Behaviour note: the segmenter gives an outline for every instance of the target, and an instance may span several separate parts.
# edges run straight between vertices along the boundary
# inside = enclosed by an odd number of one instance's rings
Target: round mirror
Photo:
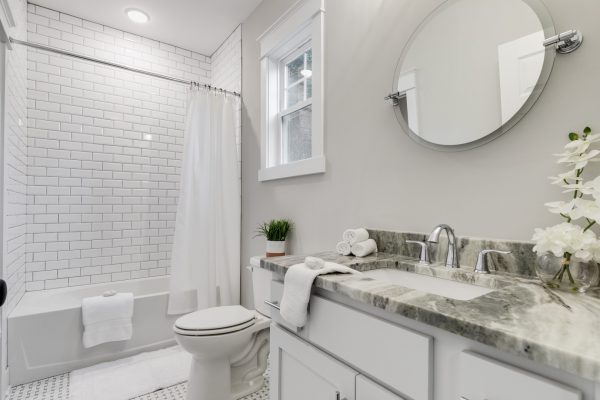
[[[417,142],[439,150],[464,150],[484,144],[509,130],[531,107],[542,91],[550,75],[555,55],[555,49],[543,47],[544,39],[556,33],[549,13],[538,0],[448,0],[430,14],[411,37],[402,54],[396,70],[393,92],[398,92],[395,109],[399,121],[407,133]]]

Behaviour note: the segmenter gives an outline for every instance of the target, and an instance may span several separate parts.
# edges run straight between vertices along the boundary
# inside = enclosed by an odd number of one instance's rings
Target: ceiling
[[[238,25],[245,20],[262,0],[33,0],[32,3],[125,31],[198,52],[205,55],[211,55]],[[149,22],[142,24],[137,24],[128,19],[124,11],[130,8],[136,8],[142,10],[150,16]]]

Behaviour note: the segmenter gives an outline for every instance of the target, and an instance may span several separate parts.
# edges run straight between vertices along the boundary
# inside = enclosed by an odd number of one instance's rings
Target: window
[[[282,163],[284,164],[311,158],[312,153],[312,51],[309,44],[282,60],[280,70],[282,92],[280,96],[281,102],[280,108],[282,155]]]
[[[264,181],[302,175],[325,172],[325,161],[323,149],[323,110],[322,79],[323,75],[322,54],[323,5],[321,0],[306,0],[297,4],[259,38],[261,46],[261,105],[262,109],[261,128],[261,168],[259,172],[259,180]]]

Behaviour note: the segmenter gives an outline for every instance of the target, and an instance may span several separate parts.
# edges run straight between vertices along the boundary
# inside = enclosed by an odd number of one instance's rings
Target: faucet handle
[[[420,260],[419,261],[424,264],[428,264],[430,263],[428,250],[427,243],[423,241],[410,240],[406,240],[407,245],[408,244],[417,244],[421,246],[420,256]]]
[[[502,254],[504,255],[512,253],[511,251],[503,251],[497,250],[487,249],[481,251],[478,256],[475,268],[474,267],[474,272],[478,273],[489,274],[490,272],[488,265],[488,258],[485,256],[490,253]]]

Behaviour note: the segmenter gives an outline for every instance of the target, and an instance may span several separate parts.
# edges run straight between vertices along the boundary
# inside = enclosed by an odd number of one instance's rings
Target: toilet
[[[260,390],[264,384],[263,374],[267,367],[267,359],[269,351],[269,338],[270,310],[263,301],[270,299],[271,272],[259,268],[260,258],[253,257],[249,268],[252,272],[255,310],[250,310],[238,305],[209,308],[184,315],[176,320],[173,328],[176,340],[182,348],[193,355],[187,390],[187,400],[235,400]]]

